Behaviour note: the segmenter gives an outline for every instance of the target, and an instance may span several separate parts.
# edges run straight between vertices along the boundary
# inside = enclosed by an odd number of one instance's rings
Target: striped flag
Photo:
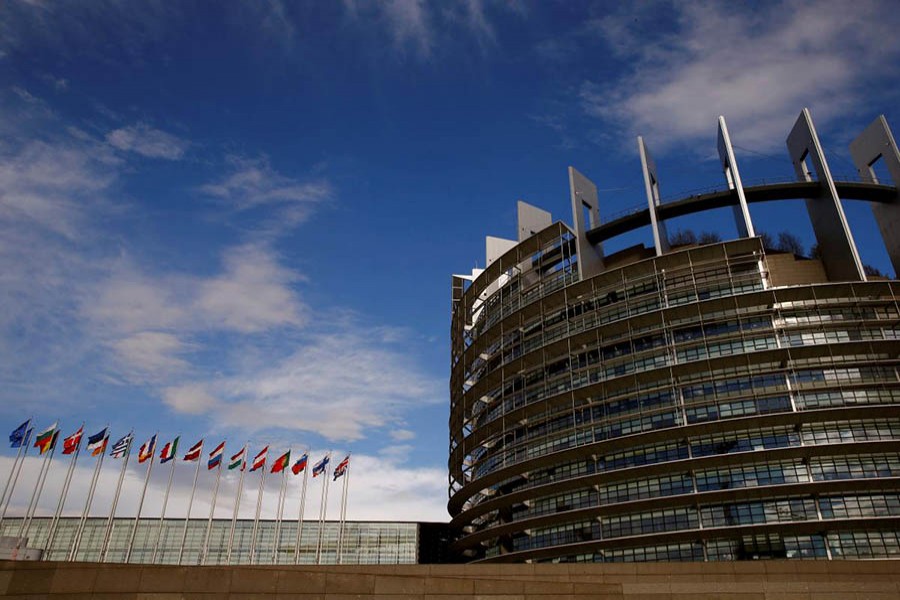
[[[245,465],[245,452],[246,448],[242,448],[240,451],[231,457],[228,469],[231,470],[238,468],[244,471]]]
[[[282,472],[286,469],[289,464],[290,458],[290,450],[289,450],[275,461],[273,463],[271,471],[273,473],[277,473]]]
[[[140,464],[144,462],[152,457],[155,451],[155,447],[157,435],[155,433],[154,436],[140,447],[139,451],[138,460]]]
[[[333,472],[333,480],[336,481],[340,477],[346,474],[349,467],[350,454],[348,454],[335,468]]]
[[[199,459],[202,453],[203,441],[202,439],[191,447],[184,457],[183,461],[194,461]]]
[[[308,453],[304,453],[294,464],[291,469],[294,475],[297,475],[305,470],[307,466],[308,462]]]
[[[326,467],[330,460],[330,455],[327,455],[322,459],[313,467],[312,474],[314,478],[321,474],[325,473]]]
[[[75,433],[63,439],[63,454],[67,455],[75,452],[78,448],[83,435],[83,425]]]
[[[208,466],[208,470],[211,470],[217,467],[221,464],[224,452],[225,445],[225,441],[223,441],[210,453],[209,457]]]
[[[57,426],[57,422],[54,423],[36,436],[34,446],[35,447],[40,449],[40,454],[44,454],[48,450],[53,448],[58,434]]]
[[[168,462],[172,460],[176,457],[177,447],[180,437],[181,436],[177,436],[173,441],[166,444],[163,448],[160,454],[160,463],[164,463]]]
[[[131,443],[133,440],[133,433],[129,433],[114,444],[111,450],[110,455],[114,458],[120,458],[124,456],[130,447]]]
[[[252,463],[250,471],[252,472],[264,467],[267,459],[268,446],[267,446],[257,454]]]
[[[87,448],[91,453],[92,456],[96,456],[103,453],[105,451],[108,441],[108,428],[104,428],[103,430],[89,437]]]

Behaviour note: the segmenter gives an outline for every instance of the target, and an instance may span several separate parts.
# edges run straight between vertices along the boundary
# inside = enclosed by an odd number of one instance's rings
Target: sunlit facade
[[[453,277],[450,444],[450,513],[460,534],[455,548],[470,560],[485,562],[595,562],[689,560],[900,558],[900,281],[865,276],[846,224],[815,223],[817,207],[810,207],[819,244],[831,245],[820,260],[767,251],[750,223],[746,202],[807,197],[828,183],[846,198],[895,203],[898,188],[875,181],[833,182],[831,177],[743,188],[733,176],[722,191],[660,204],[653,160],[644,160],[648,207],[601,224],[596,208],[596,187],[572,168],[573,226],[551,220],[550,214],[520,202],[518,240],[488,239],[486,269]],[[739,239],[671,247],[663,224],[668,213],[685,214],[728,205],[735,206]],[[603,255],[602,240],[646,224],[654,231],[654,245]]]
[[[447,542],[436,538],[440,533],[440,524],[425,524],[410,522],[347,521],[344,525],[344,536],[340,563],[345,564],[415,564],[433,559],[434,546]],[[129,563],[197,565],[201,563],[201,553],[207,533],[207,519],[193,519],[189,521],[183,555],[181,549],[184,526],[184,519],[165,519],[160,530],[160,519],[142,518],[138,525]],[[260,520],[253,564],[315,564],[319,533],[319,522],[304,522],[299,559],[296,554],[297,521],[283,521],[276,550],[275,539],[276,522],[269,520]],[[253,520],[237,520],[230,560],[227,552],[231,526],[231,519],[213,519],[210,531],[209,550],[202,562],[207,565],[250,564],[250,543],[253,527]],[[47,548],[51,518],[34,518],[28,528],[28,547],[43,550],[42,560],[68,560],[79,518],[61,518],[51,547]],[[87,519],[76,559],[80,561],[99,562],[108,519],[92,517]],[[134,518],[118,518],[114,520],[105,562],[124,562],[134,523]],[[338,564],[339,522],[327,521],[324,526],[321,550],[321,564]],[[0,536],[17,537],[21,528],[21,518],[7,518],[0,526]]]

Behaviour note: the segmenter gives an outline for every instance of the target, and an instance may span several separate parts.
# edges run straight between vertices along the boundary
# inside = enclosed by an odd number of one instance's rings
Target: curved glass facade
[[[759,237],[683,248],[656,257],[634,256],[589,277],[579,278],[576,236],[566,225],[556,222],[516,244],[471,278],[455,277],[452,325],[449,510],[462,534],[455,545],[467,558],[485,561],[535,561],[733,560],[771,557],[832,559],[900,556],[900,380],[897,375],[900,328],[896,281],[829,282],[817,261],[801,261],[789,255],[766,255]]]

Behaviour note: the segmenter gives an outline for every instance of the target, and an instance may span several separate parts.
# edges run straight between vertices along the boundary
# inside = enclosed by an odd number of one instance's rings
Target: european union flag
[[[10,443],[12,448],[18,448],[26,444],[27,444],[28,425],[30,424],[30,418],[14,430],[13,430],[9,436]]]

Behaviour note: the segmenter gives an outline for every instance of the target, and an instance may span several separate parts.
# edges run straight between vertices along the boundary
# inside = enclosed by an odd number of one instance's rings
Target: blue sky
[[[659,165],[661,192],[665,197],[723,182],[715,156],[716,116],[726,115],[745,181],[794,178],[783,141],[803,106],[810,107],[834,173],[852,173],[847,143],[881,112],[898,127],[898,16],[889,3],[793,2],[738,6],[714,3],[639,3],[384,0],[329,2],[53,2],[12,0],[0,5],[0,388],[0,416],[10,429],[31,415],[40,427],[59,418],[65,435],[84,422],[89,432],[110,424],[114,438],[134,428],[140,441],[159,431],[163,441],[180,433],[185,448],[203,436],[210,447],[227,437],[230,452],[242,445],[355,453],[349,517],[444,520],[446,499],[450,275],[484,265],[484,235],[515,236],[515,200],[524,199],[570,221],[566,167],[573,164],[600,187],[601,216],[645,203],[635,136],[643,134]],[[801,202],[752,208],[757,228],[776,234],[789,223],[809,246],[813,234]],[[847,208],[865,263],[891,271],[868,207],[848,201]],[[670,224],[735,235],[729,211]],[[183,514],[192,471],[180,464],[172,514]],[[95,511],[107,511],[115,469],[105,465]],[[56,461],[42,506],[53,506],[66,461]],[[90,463],[84,460],[66,512],[78,510]],[[135,504],[143,471],[130,470],[123,511]],[[155,473],[148,502],[151,514],[164,486],[165,473]],[[651,239],[645,230],[607,245],[608,251]],[[212,480],[204,475],[194,511],[201,513]],[[229,514],[233,480],[222,489],[221,515]],[[270,481],[264,512],[273,514],[277,484]],[[28,478],[12,505],[27,502]],[[10,452],[6,449],[0,477],[8,473]],[[252,510],[252,485],[243,505]]]

